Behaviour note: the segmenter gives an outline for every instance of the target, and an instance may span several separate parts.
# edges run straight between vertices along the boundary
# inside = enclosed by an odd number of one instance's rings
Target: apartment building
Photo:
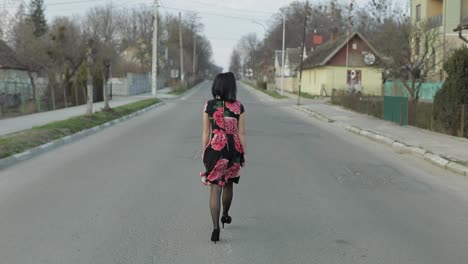
[[[411,18],[414,25],[420,22],[426,22],[440,33],[441,41],[445,42],[445,45],[438,45],[438,50],[436,50],[435,62],[436,66],[434,71],[441,73],[432,81],[438,81],[435,79],[443,80],[445,75],[442,70],[443,61],[449,56],[451,50],[455,49],[463,45],[467,45],[466,40],[468,37],[468,30],[461,33],[455,31],[456,29],[461,31],[464,27],[468,29],[468,0],[411,0]],[[421,49],[416,45],[414,52],[417,52]],[[465,41],[461,39],[465,37]]]

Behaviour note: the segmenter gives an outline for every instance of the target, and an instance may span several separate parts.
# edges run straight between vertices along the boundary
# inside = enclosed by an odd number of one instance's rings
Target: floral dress
[[[211,126],[211,138],[209,143],[206,147],[203,158],[206,171],[199,174],[202,176],[206,176],[208,181],[213,184],[217,184],[223,186],[228,182],[233,182],[237,184],[239,182],[240,170],[244,163],[244,151],[239,139],[238,130],[238,123],[240,115],[244,112],[244,107],[239,101],[231,102],[224,102],[220,99],[214,99],[207,102],[205,106],[205,113],[209,115]]]

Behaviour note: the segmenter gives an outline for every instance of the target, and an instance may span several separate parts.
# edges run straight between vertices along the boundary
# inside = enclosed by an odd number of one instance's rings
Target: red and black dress
[[[220,99],[214,99],[207,102],[205,106],[205,113],[207,113],[210,119],[211,129],[211,138],[209,143],[206,147],[203,159],[206,171],[201,173],[201,176],[206,176],[208,181],[213,184],[224,186],[226,182],[231,182],[238,183],[240,174],[240,169],[244,162],[244,152],[243,147],[240,142],[238,131],[238,122],[241,114],[244,113],[244,107],[239,101],[231,102],[224,101]]]

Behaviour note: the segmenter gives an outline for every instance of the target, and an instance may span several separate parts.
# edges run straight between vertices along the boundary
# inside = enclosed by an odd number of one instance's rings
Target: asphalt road
[[[343,131],[332,124],[321,123],[291,109],[287,102],[271,102],[249,90],[240,89],[239,96],[246,108],[248,139],[248,163],[235,190],[232,212],[233,223],[221,232],[221,241],[215,245],[210,241],[211,225],[208,204],[208,189],[199,183],[202,112],[204,102],[211,97],[209,83],[182,98],[170,101],[163,107],[84,139],[0,172],[0,264],[33,264],[47,263],[84,264],[130,263],[134,264],[175,263],[205,264],[210,263],[256,263],[377,264],[381,263],[468,264],[468,180],[411,157],[394,153],[391,149]]]

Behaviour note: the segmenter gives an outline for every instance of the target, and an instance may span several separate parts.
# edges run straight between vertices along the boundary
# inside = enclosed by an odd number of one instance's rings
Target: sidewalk
[[[44,125],[52,122],[64,120],[72,117],[81,115],[85,114],[86,109],[87,105],[78,106],[52,111],[44,112],[28,115],[11,118],[0,120],[0,136],[32,128],[36,126]],[[141,95],[126,97],[114,97],[109,103],[111,107],[116,107],[138,101],[149,98],[149,96],[145,94]],[[104,104],[103,102],[93,104],[93,112],[101,111]]]
[[[325,117],[334,120],[334,123],[343,127],[348,128],[352,126],[357,128],[356,132],[363,130],[374,133],[374,135],[365,135],[366,132],[360,134],[371,138],[375,138],[375,134],[383,136],[387,139],[386,143],[391,143],[388,139],[402,143],[410,149],[416,147],[424,150],[430,153],[417,153],[421,155],[432,153],[441,158],[458,163],[463,164],[468,168],[468,139],[450,136],[410,126],[403,127],[393,123],[362,114],[353,112],[346,109],[328,104],[320,100],[307,100],[307,102],[304,101],[300,108],[308,110]],[[445,167],[449,164],[446,164],[442,167]],[[443,164],[446,162],[440,162]]]

